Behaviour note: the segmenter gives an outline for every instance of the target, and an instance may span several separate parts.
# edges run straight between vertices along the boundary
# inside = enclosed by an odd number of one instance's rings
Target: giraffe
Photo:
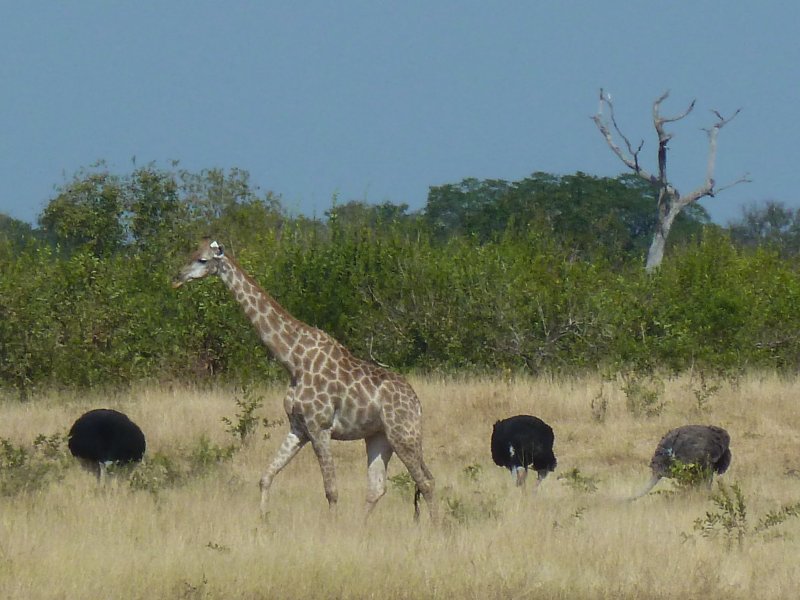
[[[325,493],[330,509],[335,509],[338,497],[330,440],[366,440],[368,490],[366,500],[366,516],[370,514],[386,491],[386,470],[392,455],[396,453],[408,470],[416,485],[415,500],[415,521],[419,518],[419,495],[424,496],[432,522],[437,522],[437,511],[434,499],[434,479],[422,456],[421,404],[412,387],[402,376],[373,363],[359,359],[340,343],[324,332],[295,318],[249,276],[218,242],[205,237],[171,284],[175,289],[190,281],[212,275],[218,276],[232,293],[259,334],[261,341],[289,374],[290,382],[283,403],[290,429],[274,458],[260,480],[262,516],[267,516],[269,492],[274,478],[309,441],[321,468]]]

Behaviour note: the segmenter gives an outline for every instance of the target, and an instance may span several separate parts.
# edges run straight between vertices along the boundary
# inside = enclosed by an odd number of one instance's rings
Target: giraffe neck
[[[297,374],[302,353],[298,351],[301,336],[310,332],[313,328],[294,317],[263,289],[230,257],[221,258],[218,275],[233,294],[248,318],[255,327],[263,343],[283,367],[293,376]]]

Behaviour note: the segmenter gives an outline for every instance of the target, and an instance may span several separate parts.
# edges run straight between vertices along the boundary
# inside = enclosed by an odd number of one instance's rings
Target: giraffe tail
[[[420,517],[420,503],[421,491],[419,487],[415,485],[414,504],[414,518],[415,522],[418,522]]]

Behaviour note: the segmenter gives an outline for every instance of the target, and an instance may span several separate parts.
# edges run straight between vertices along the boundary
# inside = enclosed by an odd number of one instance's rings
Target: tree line
[[[472,179],[431,188],[425,209],[410,212],[407,205],[334,201],[322,219],[289,214],[275,195],[255,188],[244,171],[162,169],[149,165],[120,176],[100,165],[80,171],[58,190],[40,214],[37,227],[0,217],[0,382],[23,396],[42,386],[79,388],[169,381],[260,380],[283,377],[224,288],[213,280],[175,292],[168,283],[186,254],[203,234],[218,238],[256,280],[297,317],[330,333],[357,354],[405,371],[460,373],[569,373],[590,369],[651,371],[655,370],[772,368],[794,369],[800,359],[797,265],[797,214],[775,203],[749,211],[741,221],[726,229],[713,224],[698,204],[676,217],[663,266],[649,274],[642,268],[656,221],[652,187],[633,174],[604,179],[581,173],[561,176],[537,172],[518,182]]]

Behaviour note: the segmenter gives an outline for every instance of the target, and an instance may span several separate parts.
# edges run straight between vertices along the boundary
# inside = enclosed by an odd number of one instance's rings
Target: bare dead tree
[[[686,207],[704,197],[713,197],[718,193],[740,183],[749,182],[749,177],[745,175],[733,182],[717,188],[714,175],[717,147],[717,137],[720,129],[732,120],[741,110],[737,109],[730,117],[725,118],[716,110],[712,111],[717,120],[711,127],[705,129],[709,140],[709,148],[705,181],[692,192],[682,196],[670,182],[667,175],[667,146],[673,134],[665,132],[665,124],[676,122],[686,117],[693,109],[695,105],[694,99],[683,112],[673,117],[661,116],[661,105],[670,93],[665,91],[653,104],[653,122],[658,138],[658,170],[656,174],[652,174],[641,166],[639,156],[644,146],[643,140],[634,148],[630,141],[621,131],[616,121],[611,96],[601,89],[598,111],[592,118],[605,139],[609,147],[620,160],[637,175],[652,184],[657,190],[657,221],[655,233],[647,256],[646,269],[649,273],[662,263],[666,241],[675,218]],[[615,141],[615,136],[621,140],[624,148]]]

